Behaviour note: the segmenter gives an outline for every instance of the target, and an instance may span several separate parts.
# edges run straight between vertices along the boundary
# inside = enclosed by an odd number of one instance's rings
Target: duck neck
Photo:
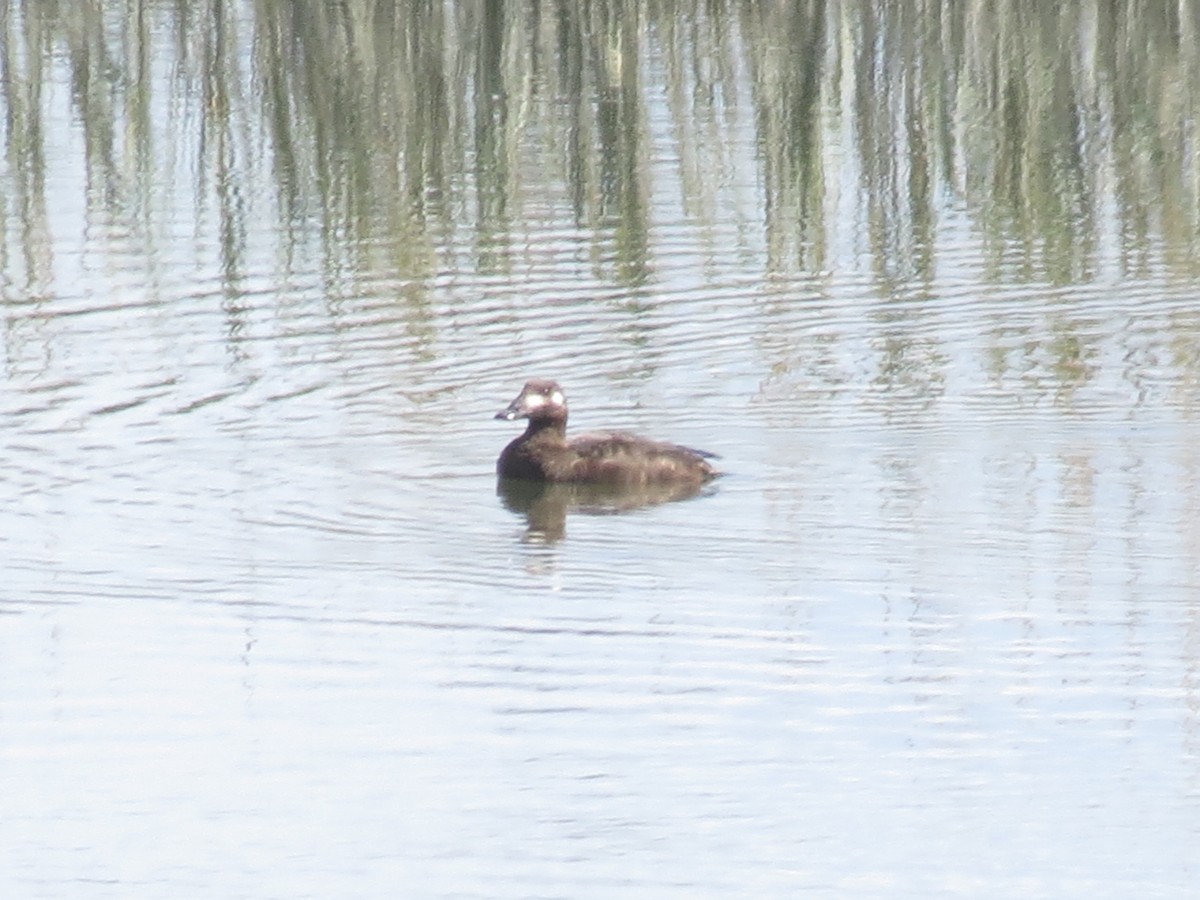
[[[540,440],[565,441],[566,423],[566,417],[542,417],[538,418],[530,418],[524,436],[527,441],[536,438]]]

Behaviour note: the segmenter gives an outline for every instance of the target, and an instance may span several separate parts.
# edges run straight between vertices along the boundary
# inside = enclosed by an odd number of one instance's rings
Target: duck
[[[596,484],[629,487],[664,484],[701,485],[720,475],[709,460],[716,459],[714,454],[671,443],[652,440],[624,432],[594,433],[567,438],[568,405],[565,394],[559,384],[553,380],[537,378],[528,381],[515,399],[496,414],[495,419],[509,420],[528,419],[525,432],[506,446],[496,462],[499,478],[563,484]]]

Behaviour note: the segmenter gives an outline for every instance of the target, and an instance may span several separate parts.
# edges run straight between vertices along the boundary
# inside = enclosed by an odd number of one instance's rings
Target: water
[[[1200,792],[1197,599],[1200,594],[1200,356],[1194,183],[1195,10],[1124,18],[1084,3],[1031,26],[1013,10],[879,14],[867,3],[762,11],[757,5],[490,12],[473,5],[248,5],[49,8],[8,6],[4,196],[0,518],[0,891],[6,896],[669,896],[1188,895],[1195,892]],[[491,418],[533,374],[564,382],[576,430],[621,427],[719,452],[726,476],[692,499],[614,511],[578,498],[498,495],[493,461],[517,427]]]

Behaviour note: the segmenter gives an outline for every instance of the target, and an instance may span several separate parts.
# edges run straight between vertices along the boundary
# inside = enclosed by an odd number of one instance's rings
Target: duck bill
[[[519,405],[518,401],[515,401],[504,409],[496,413],[494,418],[500,420],[515,420],[523,416],[524,414]]]

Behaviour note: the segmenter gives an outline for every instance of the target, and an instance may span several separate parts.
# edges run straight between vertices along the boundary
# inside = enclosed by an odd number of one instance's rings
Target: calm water
[[[164,3],[5,4],[1,184],[3,327],[0,393],[0,895],[17,897],[1186,896],[1200,889],[1200,228],[1197,5],[1113,11],[1087,2],[1035,14],[1009,9],[878,13],[870,3],[594,5],[574,8],[438,4]],[[702,497],[614,512],[551,496],[534,509],[497,493],[493,460],[517,427],[491,418],[532,374],[563,381],[578,429],[623,427],[719,452],[727,475]]]

